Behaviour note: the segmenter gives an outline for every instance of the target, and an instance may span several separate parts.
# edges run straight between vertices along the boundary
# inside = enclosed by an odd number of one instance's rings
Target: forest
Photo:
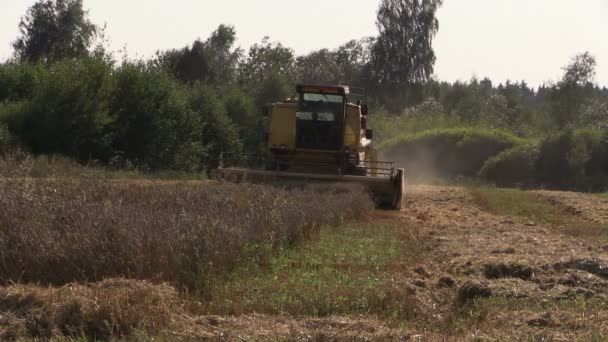
[[[222,24],[207,37],[197,39],[188,46],[158,51],[152,59],[134,59],[108,48],[106,27],[91,22],[81,0],[39,0],[25,13],[19,26],[20,34],[13,43],[14,56],[0,64],[0,154],[5,160],[20,150],[33,155],[62,155],[84,164],[94,164],[113,169],[135,169],[145,172],[168,170],[199,172],[211,169],[221,152],[264,153],[263,109],[267,104],[292,96],[296,83],[319,83],[342,84],[364,89],[372,114],[371,120],[382,151],[412,169],[411,175],[431,167],[442,178],[476,178],[501,185],[564,188],[601,191],[608,187],[608,89],[595,83],[596,58],[585,51],[564,62],[562,79],[556,82],[533,87],[521,79],[498,84],[487,78],[472,76],[469,81],[449,83],[438,79],[434,73],[435,54],[431,44],[440,27],[435,13],[443,1],[406,2],[409,6],[396,6],[399,1],[387,0],[380,3],[377,13],[377,36],[354,39],[338,47],[329,47],[298,56],[287,42],[277,42],[268,37],[245,50],[237,45],[237,27]]]

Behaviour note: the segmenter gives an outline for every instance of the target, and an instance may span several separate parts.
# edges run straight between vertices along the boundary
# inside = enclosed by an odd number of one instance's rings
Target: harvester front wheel
[[[404,169],[397,169],[394,181],[394,186],[393,199],[391,207],[394,210],[401,210],[403,203],[405,191],[405,173]]]

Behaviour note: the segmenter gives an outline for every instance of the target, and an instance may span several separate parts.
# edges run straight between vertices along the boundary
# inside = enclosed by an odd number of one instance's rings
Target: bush
[[[582,129],[580,130],[563,132],[542,142],[540,149],[540,154],[536,169],[536,177],[541,185],[552,188],[588,190],[604,190],[608,185],[608,146],[606,133],[598,130]]]
[[[481,177],[500,186],[539,186],[557,189],[575,189],[587,191],[598,191],[605,190],[608,185],[608,146],[606,134],[597,130],[575,130],[561,133],[553,137],[544,140],[538,145],[529,145],[519,146],[504,152],[488,160],[480,172]]]
[[[369,117],[369,126],[374,129],[375,140],[382,143],[388,140],[404,134],[413,134],[423,131],[459,127],[464,126],[464,122],[456,115],[450,115],[443,112],[441,105],[434,100],[430,99],[418,106],[407,110],[402,115],[397,115],[384,112],[381,109],[377,112],[372,113]]]
[[[203,128],[205,123],[199,114],[189,107],[189,93],[163,72],[152,69],[141,63],[127,63],[118,69],[115,74],[109,109],[112,120],[107,129],[113,134],[112,145],[115,156],[119,153],[128,160],[133,161],[141,168],[154,170],[165,169],[174,169],[190,171],[199,169],[201,161],[206,155],[206,147],[203,141]]]
[[[510,134],[502,131],[471,128],[455,128],[453,129],[444,129],[430,130],[415,134],[405,134],[387,141],[380,146],[386,153],[387,159],[395,160],[411,174],[415,176],[431,174],[449,178],[459,176],[475,177],[488,158],[495,156],[504,151],[524,143],[525,141]]]
[[[539,154],[538,146],[530,144],[528,145],[521,145],[505,151],[487,160],[479,173],[480,177],[485,180],[493,183],[499,186],[508,186],[527,187],[535,184],[535,169]]]
[[[190,89],[189,104],[190,108],[198,115],[204,124],[201,131],[202,135],[202,139],[206,142],[208,158],[205,161],[208,168],[214,166],[222,152],[227,152],[239,154],[243,151],[242,141],[239,136],[238,128],[231,118],[227,114],[223,104],[211,88],[201,83],[197,83]]]
[[[20,97],[11,95],[8,99],[23,98],[19,101],[6,102],[0,109],[0,120],[8,123],[10,129],[19,139],[27,149],[35,154],[62,154],[82,162],[97,160],[107,163],[116,157],[133,162],[139,169],[198,171],[205,156],[205,142],[203,138],[204,118],[189,106],[190,94],[186,89],[164,73],[139,62],[128,62],[117,68],[103,59],[84,58],[75,60],[65,60],[40,68],[36,67],[36,82],[27,83],[29,93]],[[29,72],[35,66],[23,65],[14,65],[15,70],[23,69]],[[209,128],[216,123],[209,122]]]
[[[239,132],[242,141],[244,145],[243,148],[246,152],[254,154],[262,154],[265,150],[264,132],[262,116],[260,112],[262,108],[256,108],[254,98],[249,96],[239,89],[235,88],[229,91],[222,99],[227,114],[234,123],[238,124]]]
[[[68,60],[54,64],[45,70],[43,78],[33,86],[30,98],[14,106],[8,116],[9,127],[33,153],[59,153],[75,157],[81,160],[104,157],[109,154],[110,141],[105,126],[110,119],[108,111],[109,92],[111,88],[111,68],[104,62],[92,59]]]

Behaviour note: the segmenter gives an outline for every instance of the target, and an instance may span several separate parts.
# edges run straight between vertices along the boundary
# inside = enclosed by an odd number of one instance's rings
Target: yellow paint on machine
[[[269,136],[269,145],[273,148],[284,148],[290,151],[296,150],[296,103],[283,103],[275,105],[270,119]]]
[[[296,117],[297,105],[294,103],[283,103],[275,105],[270,119],[269,132],[269,144],[271,148],[282,148],[293,152],[296,148],[295,144],[296,140]],[[360,107],[353,104],[348,104],[347,108],[345,125],[344,130],[344,146],[352,150],[358,150],[359,143],[362,137],[362,133],[360,127]]]
[[[360,107],[356,105],[352,104],[348,104],[347,106],[345,127],[344,132],[344,146],[354,151],[358,150],[359,143],[361,139],[361,132],[360,119],[361,121]]]

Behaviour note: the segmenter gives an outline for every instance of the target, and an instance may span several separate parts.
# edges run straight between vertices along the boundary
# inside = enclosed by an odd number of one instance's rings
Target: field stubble
[[[472,190],[443,186],[411,186],[406,207],[402,212],[372,211],[369,201],[356,189],[330,189],[319,196],[320,187],[292,192],[261,187],[220,184],[116,183],[41,180],[2,185],[4,210],[0,216],[4,243],[19,241],[21,249],[8,249],[1,257],[22,266],[3,268],[4,282],[15,281],[23,283],[4,287],[0,296],[0,332],[6,336],[39,336],[138,337],[163,336],[169,340],[182,337],[210,337],[268,339],[367,340],[388,339],[449,340],[605,340],[608,333],[606,310],[608,291],[606,223],[607,204],[590,195],[477,188]],[[37,287],[27,282],[66,284],[60,287]],[[104,279],[110,277],[129,277],[137,280]],[[54,274],[53,266],[65,273]],[[31,253],[17,253],[30,247]]]

